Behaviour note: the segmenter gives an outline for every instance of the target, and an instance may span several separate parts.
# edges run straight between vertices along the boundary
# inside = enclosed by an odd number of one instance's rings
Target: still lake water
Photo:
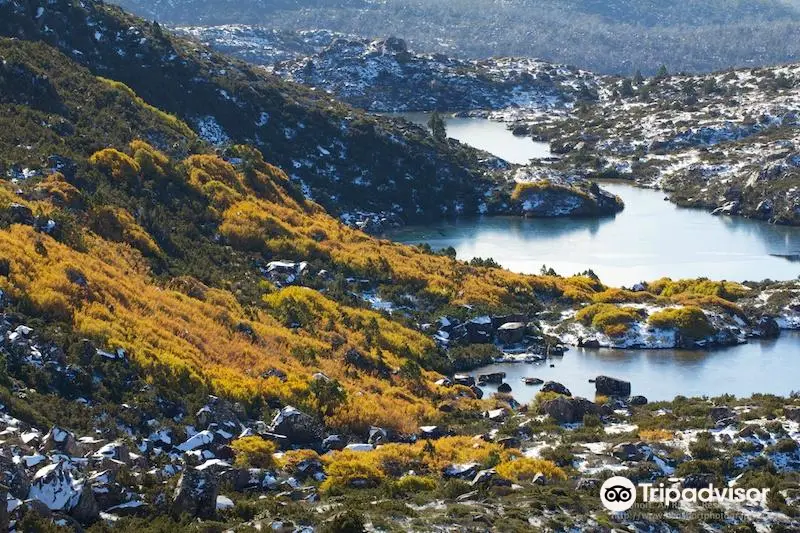
[[[473,375],[494,372],[507,373],[506,381],[512,388],[512,395],[522,403],[530,402],[542,386],[527,386],[520,380],[524,377],[537,377],[546,381],[551,380],[565,384],[574,395],[593,398],[595,393],[594,384],[587,382],[601,374],[631,381],[633,395],[643,395],[651,400],[672,400],[676,395],[693,396],[732,394],[745,398],[755,393],[771,393],[785,396],[794,391],[800,391],[800,332],[784,330],[777,340],[751,340],[748,344],[712,351],[663,350],[627,350],[571,348],[565,355],[540,364],[519,363],[490,365],[475,371]],[[496,386],[483,387],[485,392],[496,392]]]
[[[663,193],[618,182],[601,185],[625,200],[625,210],[616,216],[600,219],[525,219],[514,217],[485,217],[444,222],[421,227],[407,227],[386,235],[395,241],[412,244],[426,242],[436,249],[454,246],[460,259],[491,257],[511,271],[537,274],[544,264],[565,276],[592,268],[607,285],[615,286],[629,285],[666,276],[674,278],[705,277],[735,281],[796,278],[800,273],[800,263],[774,256],[800,254],[800,228],[782,227],[740,218],[713,216],[702,210],[680,208],[663,200]],[[668,400],[679,394],[686,396],[732,394],[746,397],[757,391],[785,395],[800,388],[800,332],[783,332],[778,340],[759,341],[716,351],[571,349],[565,356],[540,365],[522,363],[491,365],[472,374],[504,371],[517,401],[528,402],[541,387],[523,385],[521,377],[536,377],[563,382],[573,393],[593,398],[595,386],[587,382],[601,373],[632,381],[632,394],[642,394],[653,400]],[[516,163],[549,156],[549,150],[530,140],[513,136],[504,124],[477,118],[447,119],[448,135]],[[414,113],[403,116],[417,123],[427,123],[427,115]]]
[[[515,136],[508,129],[504,123],[477,118],[461,118],[443,115],[446,125],[448,136],[474,147],[483,150],[512,163],[521,164],[527,164],[532,159],[542,159],[552,156],[548,143],[536,142],[529,137]],[[391,116],[399,116],[426,128],[430,113],[400,113]]]
[[[781,280],[796,278],[800,273],[800,263],[769,254],[800,254],[800,228],[779,226],[741,218],[713,216],[702,210],[681,208],[663,200],[663,193],[622,183],[602,183],[602,187],[622,197],[626,208],[615,216],[597,219],[579,218],[526,219],[518,217],[485,217],[441,222],[426,226],[410,226],[388,234],[391,239],[410,244],[426,242],[436,249],[452,246],[460,259],[491,258],[510,270],[523,273],[538,273],[543,265],[554,268],[559,274],[568,275],[592,269],[604,283],[614,286],[630,286],[640,281],[650,281],[666,276],[676,279],[702,277],[739,281],[770,279]]]

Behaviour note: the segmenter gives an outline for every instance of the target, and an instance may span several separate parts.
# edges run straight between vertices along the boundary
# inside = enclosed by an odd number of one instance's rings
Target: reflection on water
[[[791,255],[800,253],[800,228],[774,226],[741,218],[715,217],[704,211],[680,208],[663,200],[663,194],[622,183],[607,183],[602,186],[623,198],[626,209],[614,217],[598,219],[523,219],[515,217],[492,217],[405,228],[388,236],[404,243],[427,242],[435,249],[453,246],[462,260],[476,257],[491,258],[512,271],[535,274],[545,264],[566,275],[593,269],[607,285],[620,286],[667,276],[674,278],[699,277],[733,280],[791,279],[800,275],[800,264],[770,254]],[[575,394],[593,398],[595,386],[587,380],[605,374],[631,381],[633,394],[645,395],[652,400],[668,400],[679,394],[689,396],[732,394],[745,397],[759,391],[785,395],[800,387],[800,333],[786,332],[776,341],[759,341],[718,351],[637,350],[573,349],[563,357],[539,365],[521,364],[492,365],[474,373],[506,372],[516,400],[529,402],[541,386],[525,386],[520,378],[531,377],[562,382]],[[539,147],[513,136],[503,125],[482,119],[455,119],[448,121],[449,135],[514,162],[542,156]],[[414,118],[423,124],[428,117]],[[509,147],[520,152],[508,155]]]
[[[663,200],[663,194],[653,190],[637,188],[625,183],[604,183],[603,187],[622,197],[626,205],[625,210],[613,217],[594,219],[553,218],[549,219],[523,219],[516,217],[487,217],[446,222],[424,227],[408,227],[389,234],[389,238],[406,243],[427,242],[435,249],[453,246],[460,258],[491,257],[510,270],[526,273],[537,273],[544,264],[567,276],[592,268],[606,284],[629,286],[643,280],[651,280],[666,276],[674,278],[703,277],[732,280],[792,279],[800,275],[800,264],[771,254],[788,255],[800,253],[800,228],[779,226],[741,218],[715,217],[702,210],[680,208]]]
[[[553,358],[545,364],[506,364],[490,365],[473,373],[476,374],[502,371],[507,374],[506,381],[512,386],[512,393],[519,402],[528,403],[539,390],[541,386],[527,386],[520,381],[524,377],[538,377],[546,381],[552,380],[564,383],[576,395],[593,398],[595,388],[588,380],[604,374],[631,381],[633,394],[645,395],[649,400],[670,400],[677,395],[692,396],[734,394],[741,397],[759,393],[786,395],[800,388],[796,378],[800,373],[800,332],[784,332],[778,340],[756,341],[731,348],[711,351],[650,350],[571,349],[563,358]],[[496,387],[485,387],[485,391],[494,392]]]

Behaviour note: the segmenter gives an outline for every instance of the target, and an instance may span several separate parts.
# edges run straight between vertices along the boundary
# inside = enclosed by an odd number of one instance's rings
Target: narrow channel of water
[[[544,264],[563,275],[569,275],[591,269],[609,286],[626,286],[667,276],[674,279],[704,277],[736,281],[772,279],[777,280],[793,279],[800,275],[800,264],[775,255],[800,254],[800,228],[781,226],[740,218],[713,216],[702,210],[681,208],[663,200],[663,193],[622,183],[603,183],[604,188],[620,196],[625,201],[626,209],[614,217],[595,219],[571,218],[525,219],[518,217],[486,217],[437,222],[426,226],[409,226],[387,234],[392,240],[412,244],[426,242],[436,249],[452,246],[460,258],[490,257],[509,270],[524,273],[538,273]]]
[[[443,115],[445,122],[448,136],[464,143],[502,158],[509,162],[519,164],[527,164],[532,159],[541,159],[553,156],[548,143],[534,141],[528,137],[513,135],[504,123],[478,118],[462,118]],[[430,115],[429,113],[403,113],[397,115],[426,128]]]
[[[508,269],[524,273],[538,273],[544,264],[567,276],[592,268],[607,285],[620,286],[667,276],[674,278],[705,277],[738,281],[795,278],[800,274],[800,264],[775,255],[800,254],[800,228],[775,226],[741,218],[715,217],[701,210],[680,208],[664,200],[663,193],[617,182],[601,185],[624,199],[627,208],[617,216],[601,219],[525,219],[514,217],[482,217],[401,229],[388,235],[393,240],[412,244],[426,242],[436,249],[454,246],[459,258],[491,257]],[[541,386],[526,386],[521,380],[524,376],[559,381],[577,395],[594,397],[594,385],[587,380],[605,374],[631,381],[633,394],[645,395],[652,400],[668,400],[677,395],[693,396],[731,394],[745,397],[757,392],[785,395],[800,388],[800,332],[783,332],[778,340],[759,341],[716,351],[571,349],[566,355],[543,364],[500,364],[483,367],[472,374],[504,371],[517,401],[529,402]],[[547,156],[536,143],[513,136],[505,125],[477,118],[448,119],[448,135],[516,163]],[[427,123],[427,114],[413,114],[407,118],[419,123]],[[487,393],[497,390],[486,386]]]

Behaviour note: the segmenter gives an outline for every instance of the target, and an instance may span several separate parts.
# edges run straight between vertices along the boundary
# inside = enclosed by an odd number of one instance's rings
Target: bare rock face
[[[630,382],[607,376],[598,376],[595,381],[596,393],[601,395],[626,397],[630,396],[631,390],[631,384]]]
[[[556,382],[552,381],[548,381],[542,386],[541,392],[553,392],[567,396],[571,396],[571,392],[563,384]]]
[[[73,457],[81,456],[83,451],[74,434],[57,426],[53,426],[42,441],[41,452],[51,452],[53,451],[60,452]]]
[[[51,511],[57,511],[67,513],[82,524],[89,524],[99,519],[99,508],[91,488],[85,481],[81,481],[73,476],[72,470],[64,461],[41,468],[34,476],[30,489],[28,497],[37,500],[42,503]]]
[[[307,444],[317,442],[321,440],[323,433],[323,428],[319,422],[311,416],[291,406],[286,406],[275,417],[269,429],[270,432],[286,436],[290,444]]]
[[[573,423],[582,421],[585,414],[597,414],[599,410],[598,406],[592,402],[584,398],[576,397],[560,397],[543,403],[541,409],[543,413],[549,415],[559,423]]]
[[[213,518],[216,514],[216,502],[218,494],[218,484],[217,477],[210,471],[187,467],[182,474],[175,492],[172,507],[173,514],[179,516],[186,515],[203,519]]]

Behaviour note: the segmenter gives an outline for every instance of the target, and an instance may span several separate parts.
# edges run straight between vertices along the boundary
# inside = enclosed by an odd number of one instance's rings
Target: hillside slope
[[[516,110],[501,114],[522,131],[528,131],[536,138],[549,140],[555,151],[562,153],[561,166],[589,177],[629,178],[640,185],[664,189],[678,205],[704,208],[721,215],[745,216],[781,224],[800,225],[800,194],[798,190],[800,135],[797,107],[799,102],[800,64],[790,64],[778,67],[730,70],[703,75],[665,75],[639,80],[609,77],[601,81],[598,102],[574,110],[542,116],[534,111]]]
[[[346,226],[298,192],[285,172],[267,162],[258,149],[243,145],[216,147],[117,80],[101,77],[46,43],[1,38],[0,98],[3,170],[0,181],[0,494],[8,503],[0,527],[17,531],[184,531],[242,529],[361,531],[366,520],[391,531],[474,528],[473,504],[488,521],[501,512],[523,530],[539,519],[584,529],[612,519],[601,509],[593,477],[596,464],[643,477],[708,472],[721,481],[759,474],[768,461],[782,466],[762,480],[777,489],[796,476],[798,400],[763,396],[741,403],[729,397],[649,405],[643,396],[627,398],[625,383],[603,378],[595,401],[573,397],[563,384],[549,383],[531,406],[520,406],[508,392],[486,396],[473,377],[457,373],[493,361],[504,347],[537,359],[566,350],[562,342],[572,337],[627,346],[646,334],[689,347],[742,343],[747,336],[775,336],[781,327],[798,327],[797,283],[744,285],[706,280],[658,280],[630,291],[606,287],[589,272],[575,277],[521,275],[497,268],[491,260],[459,261],[450,254],[383,241]],[[796,527],[793,492],[759,505],[758,525]],[[719,444],[696,431],[745,416],[754,427]],[[680,450],[697,442],[708,459],[700,463]],[[165,76],[162,91],[177,94],[182,88]],[[590,458],[578,443],[585,439],[597,445]],[[752,450],[754,465],[740,460],[739,449]]]
[[[467,61],[439,54],[426,54],[411,50],[403,39],[393,37],[373,41],[322,31],[309,31],[294,33],[270,31],[265,28],[242,26],[223,26],[219,27],[184,27],[177,30],[200,40],[215,49],[254,63],[263,65],[283,78],[325,91],[354,106],[376,112],[441,110],[451,112],[514,106],[547,108],[563,106],[567,102],[596,98],[597,77],[590,73],[562,65],[522,58],[504,58]]]
[[[473,58],[504,56],[536,57],[600,72],[627,75],[638,69],[653,73],[664,63],[672,71],[708,71],[738,66],[760,66],[791,61],[798,57],[798,22],[800,14],[795,4],[779,0],[694,0],[681,2],[679,10],[672,3],[647,0],[394,0],[345,3],[312,9],[286,7],[277,13],[258,0],[248,0],[232,4],[218,0],[183,0],[167,2],[148,0],[121,0],[121,4],[134,11],[171,24],[188,25],[249,24],[289,30],[327,29],[371,39],[391,35],[406,38],[416,50]]]
[[[124,14],[117,8],[90,2],[78,7],[67,1],[51,2],[30,0],[0,4],[0,35],[47,42],[98,75],[124,82],[146,101],[186,121],[207,141],[219,145],[241,142],[252,144],[283,168],[318,201],[335,212],[358,208],[365,210],[392,211],[407,219],[434,217],[455,212],[457,205],[475,213],[478,200],[489,186],[475,151],[454,143],[436,143],[421,129],[367,116],[327,97],[282,80],[164,33],[161,28]]]

